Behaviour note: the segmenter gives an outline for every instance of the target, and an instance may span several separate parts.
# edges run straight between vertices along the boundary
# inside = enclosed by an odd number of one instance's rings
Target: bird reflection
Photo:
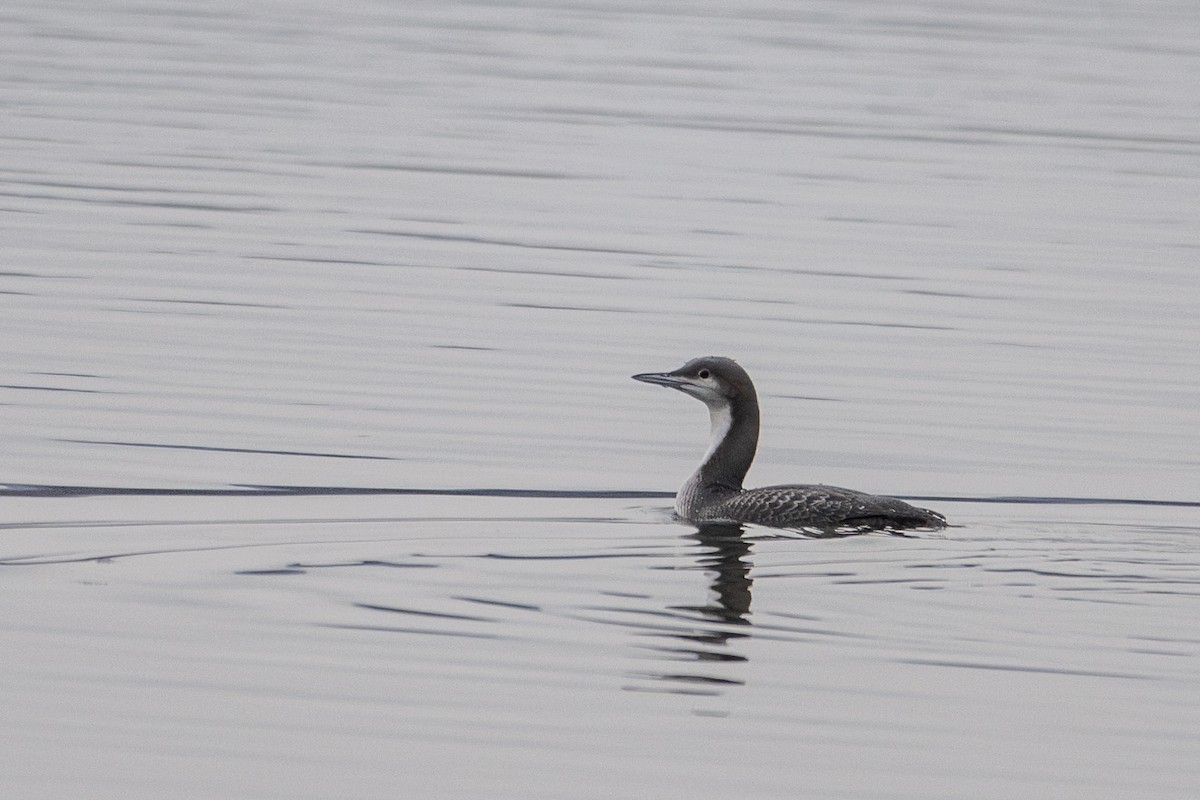
[[[710,576],[710,598],[703,605],[669,606],[664,613],[686,624],[672,626],[656,635],[685,642],[683,646],[657,646],[652,648],[666,659],[708,665],[705,670],[646,672],[643,676],[662,682],[653,690],[692,695],[719,695],[725,687],[742,685],[745,681],[729,675],[728,666],[747,661],[746,656],[730,651],[729,644],[749,636],[752,579],[748,559],[752,545],[744,538],[742,526],[724,523],[703,525],[691,536],[701,547],[694,566]],[[720,675],[708,672],[718,664],[722,665]]]
[[[697,560],[697,565],[712,576],[710,602],[700,606],[675,606],[677,610],[695,611],[718,622],[749,625],[747,617],[750,613],[752,580],[750,576],[750,565],[745,559],[751,552],[751,545],[743,536],[742,526],[729,523],[703,524],[692,537],[706,550]],[[704,639],[716,643],[746,635],[732,632],[726,632]]]

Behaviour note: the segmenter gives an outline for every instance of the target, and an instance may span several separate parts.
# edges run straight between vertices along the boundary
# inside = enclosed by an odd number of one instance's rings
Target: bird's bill
[[[635,380],[647,383],[669,387],[676,388],[689,382],[682,376],[671,373],[645,373],[630,376]]]

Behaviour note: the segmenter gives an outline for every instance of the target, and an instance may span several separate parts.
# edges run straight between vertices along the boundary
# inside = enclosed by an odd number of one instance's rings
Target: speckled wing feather
[[[899,500],[826,485],[786,485],[744,490],[705,509],[705,516],[711,519],[727,519],[775,527],[798,527],[828,529],[842,527],[866,529],[901,529],[919,527],[942,528],[946,520],[936,512],[916,507]]]

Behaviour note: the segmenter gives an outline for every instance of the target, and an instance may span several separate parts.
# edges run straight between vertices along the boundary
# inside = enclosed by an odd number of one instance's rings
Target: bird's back
[[[728,521],[777,527],[830,529],[835,528],[880,529],[941,528],[946,525],[945,518],[936,512],[913,506],[900,500],[827,485],[780,485],[744,490],[713,499],[695,510],[695,521]]]

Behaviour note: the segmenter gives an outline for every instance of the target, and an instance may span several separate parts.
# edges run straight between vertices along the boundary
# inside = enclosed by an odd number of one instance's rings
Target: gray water
[[[0,11],[0,332],[4,460],[0,461],[0,789],[17,798],[1194,798],[1200,785],[1200,276],[1200,10],[1187,3],[749,3],[17,2]],[[922,499],[955,523],[947,531],[818,539],[766,530],[699,531],[671,520],[669,499],[705,448],[707,417],[698,402],[628,380],[708,352],[737,357],[756,379],[764,407],[763,443],[749,483],[824,482]]]

